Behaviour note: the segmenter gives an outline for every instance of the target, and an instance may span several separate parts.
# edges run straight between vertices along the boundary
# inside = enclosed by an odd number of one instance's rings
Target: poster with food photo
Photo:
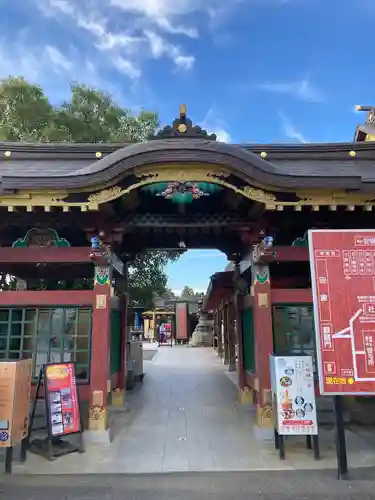
[[[275,415],[275,423],[277,431],[281,435],[317,435],[318,431],[312,357],[310,356],[280,356],[270,355],[270,361],[271,379],[273,398],[273,408]]]

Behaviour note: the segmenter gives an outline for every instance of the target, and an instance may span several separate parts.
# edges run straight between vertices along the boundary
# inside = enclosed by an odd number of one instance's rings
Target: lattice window
[[[77,370],[77,381],[89,381],[90,363],[92,312],[91,308],[73,307],[54,308],[0,308],[0,359],[14,360],[19,359],[33,359],[33,368],[34,378],[38,375],[41,364],[49,362],[76,361]]]
[[[313,356],[314,366],[316,358],[315,337],[313,309],[312,305],[306,304],[289,304],[287,305],[278,305],[273,307],[274,350],[276,355],[309,355]]]

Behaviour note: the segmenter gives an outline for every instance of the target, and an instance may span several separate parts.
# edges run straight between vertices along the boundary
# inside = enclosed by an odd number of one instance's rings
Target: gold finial
[[[185,104],[181,104],[180,107],[180,118],[185,118],[187,113],[186,106]]]
[[[365,111],[369,112],[374,110],[375,106],[358,105],[355,106],[356,111]]]
[[[373,119],[375,114],[375,106],[370,106],[356,105],[355,108],[356,111],[366,112],[368,113],[367,122],[368,123],[373,123]]]

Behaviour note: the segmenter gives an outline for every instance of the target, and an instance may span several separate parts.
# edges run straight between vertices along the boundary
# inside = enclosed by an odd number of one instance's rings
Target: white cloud
[[[37,47],[33,50],[25,50],[26,42],[22,37],[11,44],[4,38],[0,39],[0,77],[6,77],[12,75],[19,75],[24,76],[31,81],[36,82],[41,77],[41,73],[49,69],[49,74],[52,79],[54,74],[59,74],[63,71],[68,73],[73,70],[74,64],[70,58],[64,55],[53,45],[47,45],[43,47]]]
[[[220,128],[213,128],[212,133],[215,133],[217,137],[217,140],[221,142],[230,143],[231,141],[231,137],[228,132],[224,129]]]
[[[324,99],[324,97],[320,91],[314,86],[309,77],[301,80],[286,82],[267,82],[260,84],[253,85],[254,87],[263,91],[280,94],[287,94],[298,99],[306,101],[315,102],[322,102]]]
[[[291,119],[287,118],[284,114],[279,113],[280,118],[282,122],[282,130],[286,137],[300,143],[309,143],[310,141],[304,136],[302,132],[297,129],[290,120]]]
[[[115,57],[114,56],[113,63],[114,65],[119,72],[127,76],[132,79],[135,79],[140,77],[141,73],[140,69],[135,66],[131,61],[123,58],[123,57],[119,55]]]
[[[70,60],[65,56],[55,47],[50,45],[46,45],[44,49],[44,52],[47,57],[49,57],[54,66],[55,70],[59,70],[59,69],[67,71],[71,70],[73,65],[72,61]]]
[[[119,102],[123,102],[125,97],[122,88],[104,77],[100,67],[84,54],[80,54],[72,47],[65,45],[64,55],[55,45],[41,45],[33,44],[33,39],[27,32],[23,32],[18,37],[11,39],[0,36],[0,78],[5,78],[9,76],[22,76],[32,83],[36,83],[40,85],[53,102],[57,104],[66,99],[70,82],[75,81],[103,89],[112,94]],[[126,68],[122,67],[124,73]],[[126,70],[131,71],[131,67]]]
[[[222,142],[231,143],[231,137],[228,131],[225,123],[219,118],[217,116],[214,109],[210,108],[207,112],[203,120],[199,125],[203,128],[207,130],[208,133],[212,133],[216,134],[218,141]]]
[[[185,27],[181,25],[173,26],[170,21],[166,18],[159,18],[157,21],[157,25],[166,32],[172,34],[180,34],[185,35],[191,38],[198,38],[199,34],[197,28],[193,27]]]
[[[195,60],[195,56],[188,56],[184,55],[179,47],[171,44],[165,41],[162,37],[158,35],[154,32],[146,30],[145,35],[148,40],[152,56],[157,59],[163,56],[167,56],[173,61],[177,68],[189,70],[194,64]]]
[[[222,258],[226,256],[223,253],[218,250],[190,250],[184,254],[184,259],[195,260],[205,259]]]
[[[119,71],[134,80],[139,79],[142,73],[142,62],[150,57],[156,59],[166,58],[171,60],[176,69],[188,71],[194,66],[195,56],[187,51],[183,45],[183,37],[198,38],[199,34],[198,28],[190,20],[189,16],[196,12],[206,13],[206,23],[209,24],[208,7],[213,8],[216,4],[220,4],[225,0],[208,0],[208,5],[196,0],[34,0],[35,4],[46,17],[58,19],[63,25],[78,33],[82,31],[86,33],[86,37],[97,51],[98,58],[107,60]],[[229,4],[235,5],[237,0],[230,0]],[[177,44],[175,40],[176,36],[180,37]]]

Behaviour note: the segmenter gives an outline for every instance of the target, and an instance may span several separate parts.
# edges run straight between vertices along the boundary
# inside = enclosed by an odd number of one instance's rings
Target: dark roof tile
[[[79,190],[85,187],[95,190],[95,184],[110,183],[120,175],[143,165],[171,162],[185,164],[192,162],[205,162],[219,164],[242,176],[248,183],[269,185],[271,190],[277,190],[303,188],[321,188],[323,181],[326,188],[363,189],[365,184],[374,183],[375,143],[365,142],[359,143],[282,145],[278,144],[231,145],[202,139],[152,140],[146,143],[110,144],[46,144],[0,143],[0,175],[3,189],[18,189],[69,188]],[[352,149],[358,153],[355,157],[349,155]],[[264,159],[260,154],[263,150],[268,154]],[[98,159],[95,152],[101,152],[103,156]],[[10,151],[12,156],[6,156],[5,151]]]

